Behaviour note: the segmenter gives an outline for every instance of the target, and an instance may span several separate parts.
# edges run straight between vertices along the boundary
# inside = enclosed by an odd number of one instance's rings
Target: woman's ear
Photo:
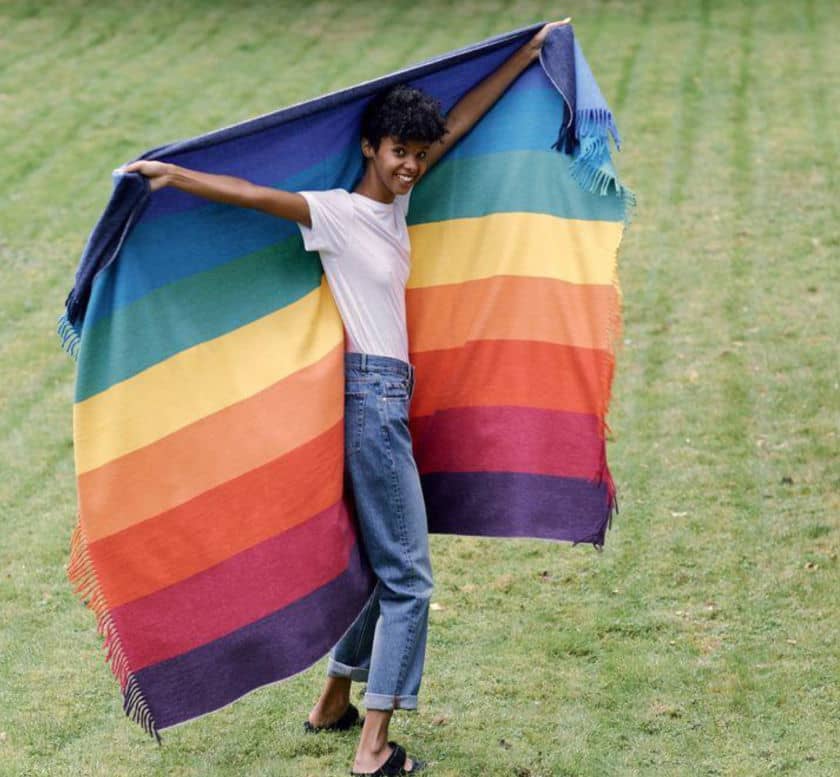
[[[375,154],[375,150],[371,144],[364,136],[361,140],[361,148],[363,156],[367,159],[373,158]]]

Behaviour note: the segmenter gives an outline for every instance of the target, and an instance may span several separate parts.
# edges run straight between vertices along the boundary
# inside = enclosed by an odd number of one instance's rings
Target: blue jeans
[[[378,582],[365,608],[332,651],[327,675],[368,682],[363,705],[374,710],[416,709],[425,655],[429,604],[433,587],[425,505],[409,432],[408,411],[414,384],[414,368],[396,358],[348,352],[345,356],[345,469],[354,500],[364,548]]]

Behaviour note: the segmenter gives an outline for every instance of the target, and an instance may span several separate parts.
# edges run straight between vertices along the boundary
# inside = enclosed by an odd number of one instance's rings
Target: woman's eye
[[[422,160],[425,160],[427,157],[427,152],[423,151],[418,154],[418,158]]]
[[[394,153],[398,156],[404,156],[405,152],[406,151],[402,148],[398,147],[393,149]]]

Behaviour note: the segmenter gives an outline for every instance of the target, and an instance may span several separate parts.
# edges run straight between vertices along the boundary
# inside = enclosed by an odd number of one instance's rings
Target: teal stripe
[[[131,304],[117,309],[109,316],[84,329],[82,347],[89,357],[79,362],[76,388],[76,401],[81,401],[185,349],[238,328],[296,301],[320,285],[322,271],[318,255],[304,252],[300,238],[292,238],[207,271],[196,274],[153,291]]]
[[[454,219],[480,217],[491,213],[506,212],[545,213],[571,219],[609,221],[624,221],[624,207],[622,198],[616,195],[603,196],[583,191],[571,178],[569,157],[553,151],[513,151],[474,157],[447,159],[431,171],[413,195],[409,212],[409,224],[419,224]]]

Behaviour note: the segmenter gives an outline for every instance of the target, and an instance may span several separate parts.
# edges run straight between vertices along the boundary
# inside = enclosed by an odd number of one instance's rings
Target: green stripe
[[[298,236],[204,272],[196,274],[155,290],[133,303],[120,308],[83,331],[82,349],[89,355],[97,355],[80,362],[76,390],[76,401],[81,401],[185,349],[233,330],[296,301],[319,285],[322,271],[318,255],[305,252]]]
[[[624,207],[622,198],[614,194],[603,196],[583,191],[570,175],[569,157],[554,151],[514,151],[443,161],[429,173],[413,194],[409,214],[409,224],[418,224],[454,219],[477,217],[500,212],[546,213],[570,219],[609,221],[624,221]]]

